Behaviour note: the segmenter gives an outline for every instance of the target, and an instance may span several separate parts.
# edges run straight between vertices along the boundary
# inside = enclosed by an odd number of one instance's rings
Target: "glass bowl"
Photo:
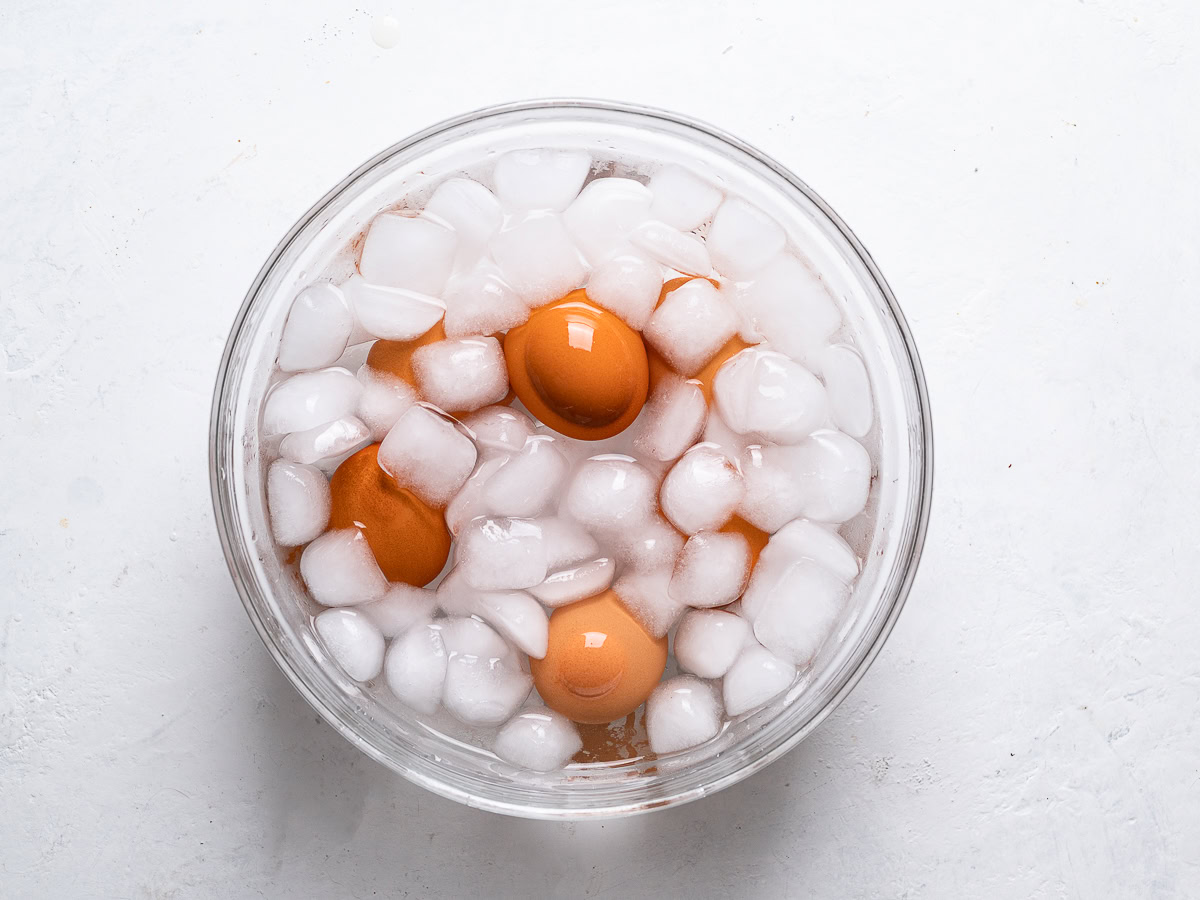
[[[890,633],[914,578],[927,525],[932,477],[931,431],[925,382],[911,335],[894,297],[866,250],[826,203],[783,166],[738,139],[699,122],[666,112],[618,103],[577,100],[545,100],[498,106],[450,119],[399,142],[360,166],[302,216],[264,263],[236,316],[218,373],[211,419],[210,476],[217,525],[230,572],[252,622],[281,670],[321,716],[366,754],[434,793],[484,810],[536,818],[576,818],[626,815],[689,802],[735,783],[768,765],[810,734],[856,684]],[[641,160],[682,161],[706,171],[783,223],[791,242],[817,268],[843,306],[847,329],[868,366],[877,422],[865,440],[877,465],[862,531],[855,539],[865,563],[846,618],[806,675],[763,709],[734,720],[713,740],[689,751],[632,762],[578,765],[546,775],[515,769],[488,751],[447,735],[384,697],[384,691],[348,680],[327,657],[311,628],[311,603],[284,555],[270,540],[259,441],[260,409],[291,300],[301,287],[320,277],[344,278],[354,270],[353,243],[371,217],[405,197],[419,197],[441,178],[518,147],[584,147],[621,167]]]

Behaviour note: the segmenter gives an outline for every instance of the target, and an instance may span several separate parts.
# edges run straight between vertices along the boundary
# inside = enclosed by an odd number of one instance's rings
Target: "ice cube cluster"
[[[683,166],[649,164],[624,176],[598,176],[613,165],[582,150],[531,149],[511,151],[469,177],[457,175],[365,223],[354,275],[340,283],[316,282],[298,292],[279,339],[276,376],[260,410],[271,534],[282,548],[299,548],[298,574],[316,608],[312,627],[329,659],[348,678],[422,716],[447,714],[470,728],[475,740],[514,767],[547,772],[567,765],[583,745],[577,724],[539,698],[529,664],[551,652],[551,613],[610,590],[652,639],[669,638],[674,663],[645,699],[645,753],[666,754],[694,748],[788,690],[813,663],[846,618],[862,562],[838,530],[865,512],[875,464],[862,442],[875,425],[870,379],[828,288],[771,217],[713,179]],[[595,442],[568,437],[539,422],[513,395],[504,336],[547,305],[581,288],[591,305],[639,334],[652,365],[649,393],[637,419],[618,436]],[[443,520],[454,543],[444,570],[426,585],[388,580],[361,520],[333,521],[330,475],[352,454],[377,444],[378,483],[409,494]],[[396,349],[397,366],[377,368],[354,345],[379,340]]]

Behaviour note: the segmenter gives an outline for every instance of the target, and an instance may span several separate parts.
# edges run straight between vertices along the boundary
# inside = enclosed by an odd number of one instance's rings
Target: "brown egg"
[[[733,336],[701,370],[688,380],[698,384],[708,404],[712,405],[712,382],[721,365],[742,350],[752,345],[744,341],[738,336]],[[651,392],[662,377],[674,373],[669,364],[656,350],[648,346],[647,351],[649,366],[649,383]],[[669,293],[693,279],[689,277],[679,277],[668,281],[664,284],[655,308],[661,304]],[[721,286],[715,279],[707,279],[716,287]]]
[[[337,468],[330,481],[332,505],[330,524],[331,529],[357,527],[362,531],[385,577],[390,581],[399,581],[418,586],[425,586],[442,570],[450,551],[451,537],[441,513],[433,509],[408,490],[397,486],[379,466],[377,460],[379,444],[372,444],[352,455]]]
[[[558,301],[535,310],[527,323],[510,330],[504,345],[510,384],[519,399],[534,416],[559,433],[581,440],[599,440],[618,434],[634,421],[644,404],[648,388],[648,366],[646,350],[640,335],[617,317],[589,303],[583,290],[577,290]]]
[[[613,591],[608,590],[593,597],[556,609],[550,617],[548,650],[544,660],[530,659],[530,666],[536,688],[547,706],[577,722],[587,724],[605,724],[629,715],[643,703],[660,680],[665,666],[668,648],[666,637],[655,639],[626,611]]]

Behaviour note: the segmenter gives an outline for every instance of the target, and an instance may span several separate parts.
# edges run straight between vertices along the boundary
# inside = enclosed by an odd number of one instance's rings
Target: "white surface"
[[[188,6],[7,1],[0,10],[0,372],[0,573],[0,894],[6,897],[739,896],[783,897],[1176,897],[1200,884],[1198,541],[1200,150],[1196,4],[1180,2],[857,3],[530,3],[397,4],[212,2]],[[446,116],[492,102],[548,94],[605,95],[675,108],[731,130],[792,166],[843,215],[874,254],[907,311],[927,367],[938,436],[935,506],[922,572],[893,637],[855,693],[808,742],[764,772],[708,801],[630,821],[572,825],[503,820],[435,798],[368,761],[321,722],[278,673],[244,616],[225,570],[209,511],[206,446],[210,390],[227,330],[250,280],[281,234],[328,188],[377,149]],[[385,52],[370,40],[372,16],[391,12],[404,26],[398,47]]]

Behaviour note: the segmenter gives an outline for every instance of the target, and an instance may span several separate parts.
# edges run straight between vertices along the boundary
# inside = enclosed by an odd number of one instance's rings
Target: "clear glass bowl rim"
[[[922,364],[909,327],[896,298],[868,251],[837,213],[799,177],[777,161],[738,138],[701,120],[653,107],[617,101],[579,98],[544,98],[488,106],[444,120],[399,141],[364,162],[310,207],[275,247],[255,277],[235,317],[221,358],[214,390],[210,422],[209,461],[210,487],[218,533],[227,565],[246,612],[267,649],[287,679],[327,723],[360,750],[417,785],[456,802],[492,812],[540,819],[572,819],[629,815],[683,804],[722,790],[758,772],[799,744],[839,706],[872,664],[890,634],[912,588],[927,531],[933,484],[933,443],[929,399]],[[238,530],[233,522],[231,488],[219,469],[220,443],[226,415],[233,413],[223,401],[230,376],[230,362],[249,315],[268,276],[295,239],[323,210],[378,164],[430,138],[471,123],[521,112],[569,109],[645,117],[696,131],[747,155],[776,174],[813,204],[848,244],[875,283],[901,337],[916,394],[919,415],[913,425],[920,428],[921,464],[914,472],[919,481],[910,518],[910,541],[902,577],[889,600],[889,608],[870,644],[825,705],[783,739],[729,773],[695,788],[641,802],[591,809],[519,806],[502,798],[471,793],[383,753],[354,729],[353,724],[323,701],[292,664],[254,602],[237,559]]]

